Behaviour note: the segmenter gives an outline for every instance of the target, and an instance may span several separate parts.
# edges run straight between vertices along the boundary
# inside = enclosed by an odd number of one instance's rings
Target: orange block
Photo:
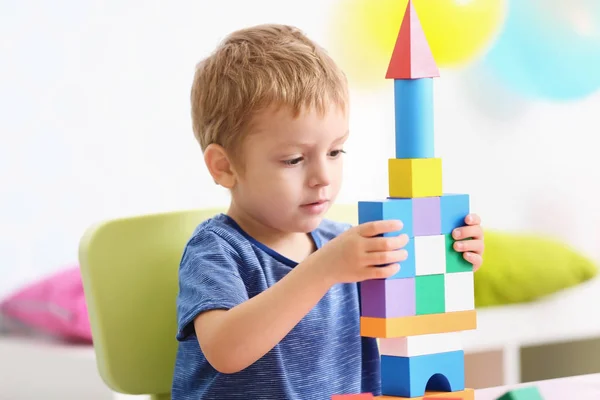
[[[399,397],[383,395],[374,397],[374,399],[391,400],[425,400],[429,399],[433,400],[454,399],[471,400],[475,400],[474,390],[467,387],[464,391],[446,392],[426,392],[425,396],[419,397],[408,398],[404,397]]]
[[[476,329],[477,325],[476,320],[476,310],[463,311],[433,314],[418,315],[405,317],[386,318],[376,317],[360,317],[360,336],[380,338],[390,338],[438,333],[453,332]]]

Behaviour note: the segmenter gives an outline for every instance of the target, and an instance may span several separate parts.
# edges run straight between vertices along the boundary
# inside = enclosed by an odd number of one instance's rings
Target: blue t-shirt
[[[235,374],[223,374],[214,369],[207,361],[200,348],[194,333],[193,319],[201,312],[213,309],[229,309],[259,294],[284,277],[298,264],[253,239],[232,219],[224,214],[220,214],[199,224],[188,243],[182,257],[179,273],[179,292],[177,300],[178,346],[172,389],[172,400],[330,400],[332,394],[364,393],[369,392],[380,396],[380,362],[376,339],[360,337],[358,284],[335,284],[311,311],[270,351],[250,366]],[[350,225],[324,220],[311,235],[318,248],[347,229]]]

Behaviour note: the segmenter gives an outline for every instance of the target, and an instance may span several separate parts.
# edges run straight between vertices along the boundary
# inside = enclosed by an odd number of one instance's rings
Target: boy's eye
[[[302,161],[303,159],[303,157],[299,157],[292,159],[283,161],[283,164],[293,166],[291,165],[296,165]]]
[[[345,153],[345,151],[340,149],[341,150],[334,150],[330,152],[330,156],[332,157],[336,157],[343,153]]]

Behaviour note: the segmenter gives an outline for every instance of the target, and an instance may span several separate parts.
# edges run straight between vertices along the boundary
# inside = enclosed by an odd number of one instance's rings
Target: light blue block
[[[394,79],[395,126],[395,136],[396,158],[434,158],[434,119],[433,78],[421,78],[419,79]]]
[[[396,219],[401,220],[403,224],[403,228],[399,231],[384,234],[384,236],[397,236],[401,233],[405,233],[411,237],[413,234],[413,216],[412,199],[408,198],[400,199],[387,199],[367,201],[358,201],[358,220],[359,224],[374,221]]]
[[[381,355],[381,374],[382,394],[387,396],[412,397],[424,396],[425,391],[436,391],[451,392],[464,390],[464,351],[453,351],[451,352],[438,353],[409,357]]]
[[[409,235],[409,241],[404,248],[408,254],[407,259],[400,263],[400,270],[394,275],[386,279],[412,278],[416,276],[415,253],[413,235],[413,210],[412,199],[408,198],[402,199],[390,199],[367,201],[358,201],[358,220],[359,224],[373,221],[395,219],[401,220],[403,224],[403,228],[399,231],[384,234],[383,236],[396,236],[403,233]]]
[[[470,212],[470,199],[468,194],[443,194],[440,199],[441,235],[450,234],[454,229],[465,225],[465,218]]]

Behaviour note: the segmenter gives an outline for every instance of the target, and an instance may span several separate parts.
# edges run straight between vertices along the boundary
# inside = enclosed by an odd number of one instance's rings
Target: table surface
[[[532,386],[536,386],[544,400],[596,400],[600,399],[600,374],[594,374],[563,378],[540,381],[507,386],[479,389],[475,391],[475,400],[495,400],[512,388]]]

